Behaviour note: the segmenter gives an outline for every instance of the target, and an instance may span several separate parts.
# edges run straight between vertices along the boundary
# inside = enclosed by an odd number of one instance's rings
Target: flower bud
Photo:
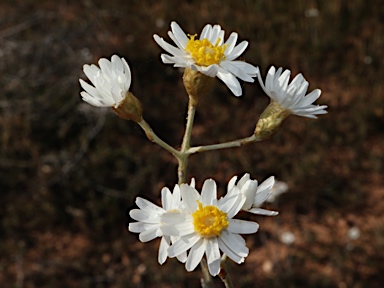
[[[126,94],[125,98],[121,101],[117,107],[118,108],[112,107],[112,108],[115,113],[121,118],[127,120],[132,120],[136,122],[137,122],[141,121],[142,117],[142,111],[143,111],[141,103],[132,93],[128,91]]]
[[[256,136],[257,136],[261,139],[266,139],[277,133],[280,127],[286,118],[288,116],[291,114],[290,111],[285,109],[280,106],[278,102],[272,100],[270,103],[261,115],[257,124],[254,132]]]
[[[186,68],[184,72],[183,78],[183,82],[187,92],[193,102],[192,104],[196,105],[197,104],[200,97],[207,93],[207,92],[211,87],[214,80],[214,78],[212,77],[207,76],[198,71],[190,69],[191,68]]]

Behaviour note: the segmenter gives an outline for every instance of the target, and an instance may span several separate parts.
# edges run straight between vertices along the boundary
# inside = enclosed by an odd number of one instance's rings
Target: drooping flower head
[[[112,55],[111,61],[102,57],[98,63],[100,68],[93,64],[91,65],[84,65],[83,70],[86,75],[94,86],[91,85],[81,79],[79,80],[82,87],[85,91],[81,92],[82,99],[92,105],[98,107],[111,107],[118,116],[124,119],[139,122],[142,118],[142,107],[140,102],[129,90],[131,83],[131,72],[129,66],[124,58],[121,58],[116,55]]]
[[[201,194],[195,189],[187,184],[182,184],[180,188],[183,202],[185,206],[183,221],[175,224],[166,226],[164,233],[181,237],[177,241],[172,244],[168,250],[169,257],[175,257],[189,250],[185,266],[187,271],[191,271],[195,269],[205,254],[207,259],[208,267],[211,275],[216,276],[220,270],[221,255],[220,250],[237,263],[242,263],[249,252],[244,239],[238,234],[248,234],[257,232],[259,226],[256,222],[234,219],[233,218],[240,210],[245,202],[245,198],[239,191],[226,196],[218,201],[216,185],[215,180],[209,179],[204,182]],[[176,223],[175,218],[179,216],[171,213],[166,213],[161,216],[164,223]]]
[[[176,22],[171,22],[171,31],[167,33],[177,47],[171,45],[164,41],[164,39],[155,34],[154,39],[160,47],[172,55],[164,54],[160,55],[162,60],[165,64],[174,64],[174,67],[180,67],[192,69],[210,77],[217,77],[223,81],[235,96],[239,96],[243,93],[240,84],[236,77],[247,82],[255,82],[252,77],[256,77],[257,68],[252,65],[242,61],[233,61],[237,58],[244,52],[248,45],[248,41],[243,41],[236,46],[238,34],[233,31],[224,43],[225,30],[222,30],[220,25],[213,25],[207,24],[203,29],[199,38],[196,33],[191,35],[185,33]]]
[[[299,74],[289,83],[291,71],[287,69],[283,72],[283,68],[279,68],[277,71],[273,65],[269,70],[266,77],[265,86],[259,74],[258,76],[259,82],[264,91],[271,99],[271,101],[278,105],[290,114],[311,118],[317,118],[317,115],[328,113],[326,112],[327,105],[312,105],[321,95],[321,89],[316,89],[306,95],[309,84],[305,79],[301,73]]]
[[[168,254],[167,250],[172,242],[176,241],[177,237],[164,234],[162,229],[164,224],[161,219],[162,215],[167,212],[173,214],[174,216],[179,215],[183,209],[183,205],[181,201],[180,190],[179,186],[175,185],[173,193],[166,187],[163,188],[161,192],[162,198],[162,208],[140,197],[137,197],[136,202],[137,206],[141,209],[134,209],[130,211],[129,216],[138,222],[129,223],[128,228],[130,232],[139,233],[139,238],[141,242],[147,242],[158,237],[162,237],[160,244],[158,257],[158,261],[161,265],[166,261]],[[178,260],[184,263],[186,260],[186,253],[178,255]],[[176,221],[182,221],[183,217],[175,217]]]
[[[301,74],[299,74],[289,83],[291,71],[287,69],[282,74],[282,68],[279,68],[276,73],[275,67],[272,66],[269,70],[266,78],[265,85],[261,79],[260,71],[258,75],[259,82],[262,88],[269,97],[270,97],[271,101],[267,108],[264,110],[255,128],[255,135],[261,139],[265,139],[271,136],[277,132],[286,118],[291,114],[311,118],[317,118],[317,116],[315,115],[326,114],[327,105],[313,105],[312,103],[320,97],[321,91],[316,89],[306,95],[309,84]]]
[[[129,66],[124,58],[121,58],[116,55],[113,55],[110,62],[107,58],[101,58],[98,62],[100,68],[93,64],[91,65],[84,65],[83,70],[85,74],[91,82],[93,86],[80,79],[80,84],[85,91],[81,92],[82,99],[92,105],[98,107],[113,107],[117,108],[124,99],[131,85],[131,72]]]

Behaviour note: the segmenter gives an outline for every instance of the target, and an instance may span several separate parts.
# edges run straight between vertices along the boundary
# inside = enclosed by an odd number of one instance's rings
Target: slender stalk
[[[178,173],[178,180],[179,184],[185,183],[186,181],[186,173],[188,161],[188,157],[189,155],[187,152],[190,147],[190,142],[193,125],[196,110],[197,102],[198,101],[194,100],[190,97],[189,98],[187,120],[185,131],[182,142],[180,154],[181,156],[182,157],[178,158],[179,162]]]
[[[202,280],[202,288],[213,288],[214,286],[213,279],[210,274],[208,268],[207,264],[205,259],[202,259],[200,263],[203,275],[204,280]]]
[[[248,137],[218,144],[209,145],[203,146],[192,147],[187,150],[186,153],[191,154],[213,150],[226,149],[224,148],[240,147],[240,146],[254,142],[261,141],[262,139],[253,134],[253,135]]]
[[[234,286],[230,278],[230,276],[228,270],[227,263],[226,265],[226,260],[227,256],[225,254],[222,256],[221,265],[221,270],[219,274],[220,279],[221,279],[224,284],[226,288],[234,288]]]
[[[180,153],[182,154],[181,157],[177,158],[178,160],[178,184],[180,185],[184,183],[186,183],[186,173],[188,162],[188,155],[184,153]]]
[[[186,174],[188,162],[188,158],[190,153],[186,152],[190,149],[190,142],[193,125],[196,109],[197,103],[196,97],[189,96],[188,110],[187,115],[187,121],[185,131],[182,142],[180,154],[181,154],[178,159],[179,163],[178,170],[178,181],[179,185],[186,182]],[[213,288],[213,280],[210,274],[206,263],[204,259],[200,262],[201,266],[203,275],[203,281],[202,287],[207,288]]]
[[[165,142],[157,136],[147,122],[143,119],[141,121],[137,122],[141,127],[144,131],[148,139],[153,142],[157,144],[174,155],[178,160],[182,157],[182,153],[174,148]]]

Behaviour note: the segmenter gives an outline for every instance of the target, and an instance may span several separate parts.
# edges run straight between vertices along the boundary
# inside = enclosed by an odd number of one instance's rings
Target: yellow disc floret
[[[193,58],[198,65],[203,66],[208,66],[213,64],[217,64],[221,61],[225,60],[224,52],[227,46],[228,45],[217,46],[221,40],[220,37],[217,41],[214,46],[207,38],[200,40],[195,40],[196,34],[194,35],[188,35],[190,38],[187,43],[185,49]]]
[[[211,205],[203,207],[202,203],[198,202],[198,209],[192,214],[193,218],[194,229],[197,233],[203,237],[211,238],[220,235],[221,231],[227,228],[229,224],[227,220],[227,213],[223,212],[216,207]]]

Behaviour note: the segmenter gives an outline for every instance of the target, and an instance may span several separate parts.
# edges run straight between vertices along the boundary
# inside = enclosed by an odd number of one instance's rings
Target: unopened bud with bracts
[[[140,122],[142,118],[142,113],[143,111],[141,103],[132,93],[128,91],[124,99],[119,103],[118,107],[112,107],[113,111],[121,118],[127,120],[131,120],[136,122]]]
[[[283,109],[276,101],[271,101],[260,117],[258,121],[254,132],[256,136],[261,139],[266,139],[277,133],[285,119],[291,114],[289,110]]]

